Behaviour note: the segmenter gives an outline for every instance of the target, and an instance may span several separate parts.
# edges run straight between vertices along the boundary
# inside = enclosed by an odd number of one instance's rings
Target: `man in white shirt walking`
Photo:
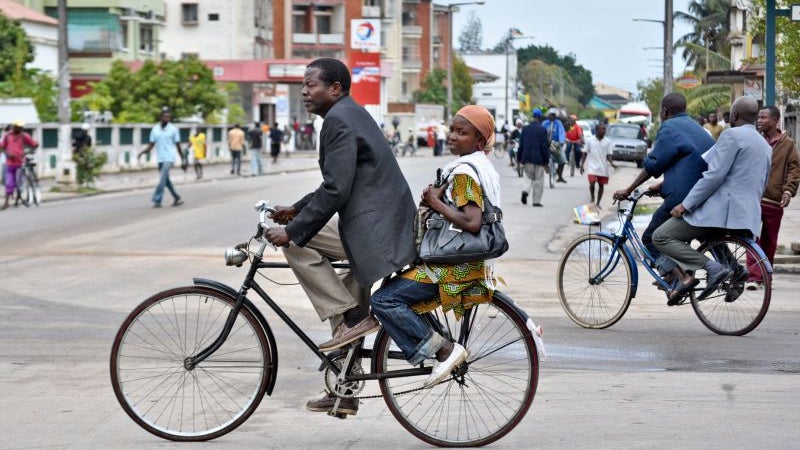
[[[597,125],[595,135],[587,139],[585,151],[583,152],[580,165],[581,175],[585,171],[588,175],[591,202],[600,208],[600,204],[604,191],[604,187],[608,182],[610,174],[609,167],[617,168],[612,159],[612,145],[610,141],[604,138],[606,130],[606,125],[601,123]],[[597,198],[595,203],[595,184],[598,184]]]

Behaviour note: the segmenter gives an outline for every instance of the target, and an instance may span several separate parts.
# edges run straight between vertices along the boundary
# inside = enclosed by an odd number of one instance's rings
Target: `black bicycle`
[[[36,172],[36,163],[34,154],[30,153],[26,153],[22,167],[17,171],[16,176],[15,204],[21,203],[27,207],[34,205],[38,206],[41,201],[41,190]]]
[[[277,304],[254,279],[260,270],[288,268],[288,263],[263,262],[263,254],[269,243],[262,239],[268,206],[262,201],[255,205],[261,217],[255,235],[247,242],[226,250],[226,264],[240,266],[249,260],[249,269],[238,291],[220,282],[196,278],[193,285],[159,292],[141,303],[124,321],[115,337],[110,358],[110,374],[114,392],[125,412],[144,429],[160,437],[177,441],[202,441],[222,436],[244,423],[255,410],[265,394],[272,394],[277,377],[278,359],[276,340],[267,320],[246,295],[253,289],[273,311],[321,360],[326,390],[339,398],[330,414],[336,415],[341,398],[370,398],[360,395],[367,380],[377,380],[381,396],[396,419],[417,438],[437,446],[469,447],[486,445],[506,435],[523,419],[533,400],[538,384],[540,337],[531,331],[534,322],[509,298],[497,290],[491,303],[471,307],[460,319],[439,309],[423,316],[441,334],[469,349],[470,357],[440,384],[425,389],[423,383],[432,370],[431,360],[411,367],[385,330],[379,330],[370,349],[363,338],[343,349],[325,354]],[[369,372],[364,370],[364,360],[370,359]],[[346,268],[348,264],[334,263],[336,268]]]

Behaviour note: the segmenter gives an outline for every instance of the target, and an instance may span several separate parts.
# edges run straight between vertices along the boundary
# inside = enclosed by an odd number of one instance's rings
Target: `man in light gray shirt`
[[[686,271],[705,269],[707,274],[707,285],[698,298],[705,298],[733,273],[731,269],[711,259],[691,248],[690,244],[693,239],[707,239],[718,235],[725,230],[734,230],[758,236],[760,224],[760,200],[764,191],[771,164],[771,149],[756,129],[755,125],[758,113],[758,104],[754,99],[739,97],[731,107],[731,128],[723,132],[716,143],[702,156],[708,164],[708,168],[683,201],[672,209],[671,218],[654,232],[653,241],[656,247],[679,265],[675,272],[678,282],[675,289],[670,293],[668,305],[677,304],[686,293],[700,282]]]

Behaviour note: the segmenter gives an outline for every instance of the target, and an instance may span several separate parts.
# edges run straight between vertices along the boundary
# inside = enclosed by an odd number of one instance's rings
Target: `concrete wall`
[[[98,124],[90,129],[95,151],[107,153],[109,162],[103,167],[103,173],[111,173],[142,170],[157,167],[155,152],[151,150],[149,160],[145,155],[137,161],[137,154],[149,144],[149,133],[154,124],[114,124],[102,125]],[[36,152],[37,168],[39,177],[48,177],[55,176],[56,162],[60,159],[57,146],[58,123],[45,123],[37,125],[26,126],[26,130],[40,145]],[[181,132],[181,148],[189,149],[188,136],[193,128],[197,127],[206,129],[207,143],[207,162],[211,163],[231,161],[227,145],[228,125],[215,125],[175,124]],[[78,130],[82,124],[72,124],[73,133]]]

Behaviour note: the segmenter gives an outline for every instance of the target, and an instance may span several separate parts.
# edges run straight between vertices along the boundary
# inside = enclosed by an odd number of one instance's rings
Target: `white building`
[[[192,55],[204,60],[258,60],[272,57],[271,53],[272,29],[272,2],[268,0],[200,0],[165,0],[165,26],[160,32],[160,50],[167,59],[177,59]]]
[[[489,73],[496,76],[496,80],[473,84],[473,96],[477,104],[485,107],[494,114],[498,129],[508,120],[510,124],[519,108],[519,102],[517,96],[517,58],[515,52],[510,52],[506,55],[502,54],[461,54],[463,59],[467,66]]]
[[[33,62],[28,66],[50,72],[53,76],[57,76],[58,70],[58,24],[57,20],[10,0],[0,0],[0,13],[12,20],[19,21],[29,40],[34,47],[35,57]]]

